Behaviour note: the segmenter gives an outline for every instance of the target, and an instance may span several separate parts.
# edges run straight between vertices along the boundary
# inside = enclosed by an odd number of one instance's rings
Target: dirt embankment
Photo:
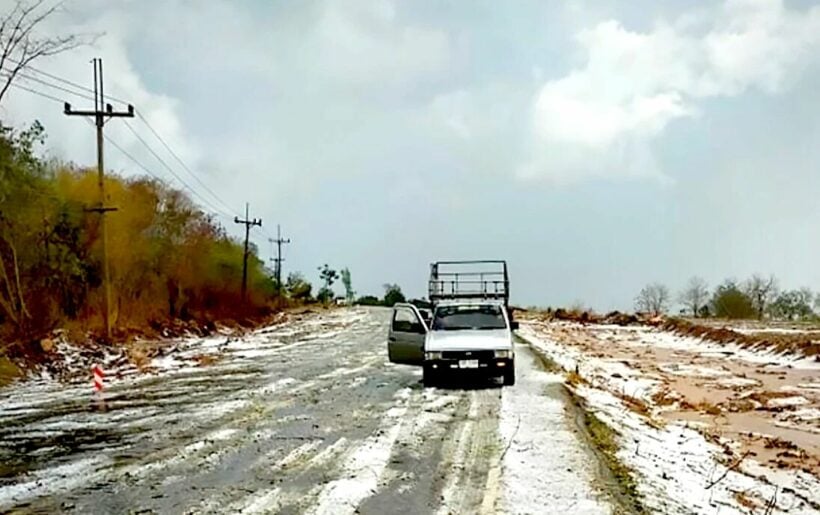
[[[810,332],[740,332],[727,327],[716,327],[678,318],[667,318],[659,326],[665,330],[671,331],[683,336],[694,337],[720,343],[732,344],[751,349],[772,351],[779,354],[788,353],[802,354],[807,357],[820,357],[820,339],[817,334]]]
[[[70,327],[57,329],[35,337],[19,338],[0,346],[0,386],[32,374],[45,373],[59,379],[68,379],[75,375],[78,368],[86,368],[95,363],[104,363],[111,368],[130,364],[141,371],[154,359],[173,352],[176,342],[183,338],[206,337],[220,334],[230,338],[236,337],[263,326],[277,325],[288,321],[291,317],[326,309],[318,306],[306,307],[290,307],[277,312],[263,312],[215,321],[207,319],[186,321],[178,320],[155,321],[144,327],[123,327],[115,329],[110,340],[94,332]]]
[[[716,343],[731,344],[750,349],[773,352],[779,354],[792,353],[814,358],[820,361],[820,330],[772,330],[766,326],[762,326],[757,329],[740,329],[727,326],[727,321],[716,319],[695,320],[676,317],[668,317],[639,313],[625,313],[618,311],[613,311],[606,314],[600,314],[589,311],[570,310],[560,309],[535,312],[520,311],[518,316],[524,319],[534,319],[544,321],[563,321],[585,324],[627,326],[640,325],[655,327],[684,336],[698,338]]]

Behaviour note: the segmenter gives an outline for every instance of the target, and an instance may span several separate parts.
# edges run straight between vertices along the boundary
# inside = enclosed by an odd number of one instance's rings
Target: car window
[[[487,329],[505,329],[507,325],[500,307],[491,305],[484,306],[444,306],[436,310],[433,326],[433,330],[451,330],[474,329],[480,330]]]
[[[418,329],[419,322],[414,312],[408,308],[396,308],[394,312],[394,316],[392,324],[393,331],[402,332],[416,332]]]

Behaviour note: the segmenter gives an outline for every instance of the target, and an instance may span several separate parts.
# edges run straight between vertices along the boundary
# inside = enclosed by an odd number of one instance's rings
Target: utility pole
[[[110,211],[117,211],[116,207],[105,206],[104,164],[103,129],[107,119],[118,117],[134,117],[134,108],[129,103],[127,111],[116,112],[110,104],[105,104],[103,86],[103,71],[101,58],[93,58],[94,70],[94,111],[74,111],[69,103],[64,103],[64,114],[71,116],[79,116],[94,117],[96,129],[99,203],[96,207],[86,210],[99,213],[101,230],[104,292],[105,297],[104,318],[105,329],[107,338],[111,338],[111,291],[107,243],[106,213]]]
[[[281,278],[282,264],[285,260],[282,256],[282,245],[291,243],[291,239],[283,239],[281,235],[280,226],[277,224],[277,238],[268,240],[272,243],[276,243],[277,247],[277,256],[271,260],[275,263],[275,273],[277,288],[277,292],[281,292]]]
[[[249,204],[246,202],[246,210],[245,219],[243,220],[238,217],[235,217],[235,223],[245,225],[245,239],[244,244],[243,269],[241,291],[242,302],[244,303],[246,299],[247,281],[247,265],[249,253],[249,233],[252,226],[262,226],[262,219],[249,219]]]

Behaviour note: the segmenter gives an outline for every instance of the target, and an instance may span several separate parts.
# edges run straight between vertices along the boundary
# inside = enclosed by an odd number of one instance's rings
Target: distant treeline
[[[691,278],[684,289],[678,295],[676,299],[681,307],[680,313],[698,317],[712,317],[736,319],[769,319],[794,321],[807,320],[817,320],[820,316],[820,295],[807,288],[788,290],[781,290],[774,276],[764,277],[757,274],[743,282],[729,278],[711,290],[706,281],[698,277]],[[637,312],[662,313],[669,311],[675,300],[667,287],[659,283],[652,283],[642,289],[634,301]]]
[[[399,286],[395,284],[384,284],[385,295],[381,298],[371,295],[362,296],[355,300],[355,304],[366,306],[385,306],[392,307],[394,304],[406,302],[406,299]]]
[[[73,320],[91,328],[100,328],[103,303],[100,215],[88,209],[100,206],[96,172],[68,164],[43,160],[35,150],[44,140],[43,128],[36,123],[25,131],[0,126],[0,330],[8,338],[51,329]],[[157,319],[201,317],[214,318],[264,309],[276,293],[276,285],[254,251],[248,258],[248,302],[241,303],[243,246],[229,237],[218,222],[198,208],[186,194],[149,177],[127,178],[108,174],[105,181],[106,205],[118,208],[107,215],[109,261],[112,284],[112,316],[118,327],[141,326]]]

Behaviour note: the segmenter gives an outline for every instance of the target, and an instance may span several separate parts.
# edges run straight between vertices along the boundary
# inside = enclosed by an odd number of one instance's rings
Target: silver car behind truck
[[[505,261],[461,261],[457,262],[437,262],[432,264],[429,286],[429,297],[433,305],[432,318],[428,321],[415,305],[403,303],[394,305],[388,337],[388,354],[390,362],[423,366],[423,384],[431,385],[448,376],[471,374],[501,378],[504,385],[513,385],[515,381],[515,363],[512,331],[518,326],[511,318],[508,305],[509,293],[509,278]]]

